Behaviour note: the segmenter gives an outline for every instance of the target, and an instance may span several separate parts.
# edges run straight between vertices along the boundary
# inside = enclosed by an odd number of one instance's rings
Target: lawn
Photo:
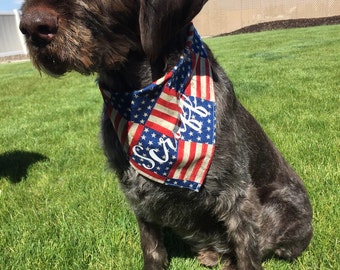
[[[142,258],[136,221],[119,189],[115,177],[107,168],[98,137],[102,98],[95,82],[95,77],[84,77],[75,73],[68,74],[61,79],[54,79],[38,73],[29,62],[25,63],[0,64],[0,269],[28,270],[45,269],[120,269],[132,270],[141,269]],[[215,38],[206,40],[233,82],[237,95],[246,108],[256,117],[273,141],[304,181],[314,209],[314,237],[307,251],[293,263],[271,260],[264,263],[265,269],[288,270],[340,269],[340,203],[339,178],[340,52],[340,25],[300,29],[282,30]],[[171,270],[202,269],[194,258],[186,257],[172,244]]]

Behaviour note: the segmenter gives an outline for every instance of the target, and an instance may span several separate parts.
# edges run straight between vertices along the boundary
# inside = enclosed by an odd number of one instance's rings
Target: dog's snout
[[[35,8],[28,11],[23,14],[21,19],[20,26],[19,25],[20,30],[26,37],[29,40],[35,45],[39,47],[43,47],[52,42],[56,35],[58,30],[58,14],[52,10],[48,8],[44,7]]]

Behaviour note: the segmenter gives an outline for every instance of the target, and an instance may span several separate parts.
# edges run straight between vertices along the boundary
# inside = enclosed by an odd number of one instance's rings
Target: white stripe
[[[191,163],[189,167],[187,169],[186,173],[184,177],[186,179],[191,179],[192,177],[193,170],[194,170],[197,164],[197,162],[192,162],[191,160]],[[201,158],[202,152],[202,144],[200,144],[196,143],[196,150],[194,160],[197,161]],[[200,173],[199,171],[197,175],[200,175]]]

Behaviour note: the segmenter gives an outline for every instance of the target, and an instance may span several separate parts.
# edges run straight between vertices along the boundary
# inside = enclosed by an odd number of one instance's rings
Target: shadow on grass
[[[49,158],[38,153],[22,151],[13,151],[11,152],[6,152],[0,155],[0,178],[4,177],[9,179],[9,181],[15,184],[20,182],[26,178],[29,167],[38,162],[45,161]]]

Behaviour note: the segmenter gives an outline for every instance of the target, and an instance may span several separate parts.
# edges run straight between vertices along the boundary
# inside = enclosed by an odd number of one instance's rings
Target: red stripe
[[[192,172],[191,177],[191,179],[196,179],[198,174],[198,173],[202,167],[203,162],[207,153],[208,147],[208,145],[207,144],[203,144],[202,147],[202,151],[200,155],[200,159],[198,160],[194,169]],[[204,174],[201,176],[203,177],[206,175]],[[200,179],[200,184],[202,181],[202,179]]]
[[[113,107],[109,105],[107,109],[107,113],[109,117],[110,118],[111,118],[112,110],[113,112]]]
[[[178,97],[179,93],[174,89],[169,88],[166,84],[163,89],[163,93],[164,93],[168,95],[175,96],[173,97]]]
[[[178,150],[181,152],[189,152],[189,157],[187,162],[185,166],[181,169],[180,178],[180,179],[184,179],[186,175],[188,169],[191,165],[194,160],[195,156],[196,149],[196,145],[195,143],[186,144],[189,146],[184,148],[183,150],[179,148]],[[190,177],[187,177],[189,181],[190,180],[195,180]]]
[[[206,77],[205,75],[206,79],[206,98],[207,100],[211,100],[211,96],[210,81],[211,77],[210,79],[211,72],[210,65],[208,61],[208,60],[205,59],[205,66],[206,72],[205,70]]]
[[[210,158],[206,167],[204,171],[203,172],[201,180],[200,178],[200,183],[203,183],[205,179],[206,174],[207,176],[208,171],[210,168],[213,158],[215,150],[215,146],[213,146],[213,147],[210,154],[211,154],[210,157]]]
[[[175,103],[165,100],[161,98],[159,98],[157,102],[157,104],[159,104],[170,109],[174,111],[176,111],[180,113],[182,113],[182,111],[180,107],[179,107],[177,103]]]
[[[153,110],[151,115],[155,116],[162,119],[162,120],[172,123],[174,125],[178,123],[178,119],[179,118],[173,117],[172,116],[158,110],[155,109]]]
[[[193,92],[191,88],[191,83],[189,81],[188,87],[186,87],[191,89],[188,90],[190,91],[185,93],[188,95],[193,96],[197,96],[196,90],[201,86],[200,85],[198,82],[197,71],[197,62],[199,59],[195,53],[192,53],[192,68],[191,81],[195,76],[196,85],[196,89],[195,88]]]
[[[202,72],[201,71],[201,59],[199,58],[198,62],[197,60],[196,73],[195,71],[197,84],[196,94],[197,92],[196,97],[201,98],[202,96],[202,94],[201,90],[202,92],[201,76]]]
[[[157,131],[160,133],[172,138],[174,137],[173,132],[173,131],[163,127],[163,126],[160,125],[154,122],[149,121],[144,125],[147,127]]]
[[[178,144],[177,158],[175,163],[172,167],[169,173],[169,178],[173,178],[175,174],[183,159],[183,151],[180,150],[184,148],[184,143],[181,139]]]

